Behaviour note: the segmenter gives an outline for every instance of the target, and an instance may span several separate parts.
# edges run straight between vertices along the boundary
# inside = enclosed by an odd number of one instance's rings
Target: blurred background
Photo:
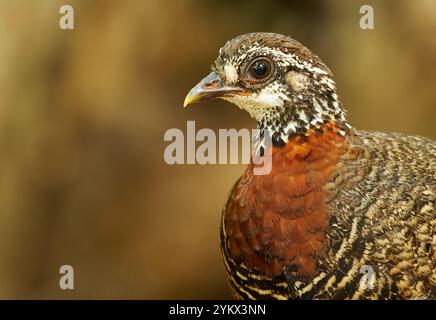
[[[289,34],[318,54],[335,74],[339,93],[347,109],[350,123],[359,128],[385,130],[436,137],[435,119],[436,97],[436,1],[429,0],[384,2],[378,1],[249,1],[245,2],[185,0],[179,1],[104,0],[46,1],[0,0],[0,298],[62,298],[207,299],[231,297],[219,252],[219,224],[221,209],[230,188],[243,171],[245,165],[166,165],[162,155],[168,143],[163,140],[164,132],[171,127],[186,130],[186,120],[195,120],[198,128],[231,128],[254,127],[254,123],[246,113],[223,101],[214,101],[183,110],[182,105],[185,94],[206,74],[219,49],[229,39],[245,32],[268,31]],[[64,31],[59,28],[59,7],[64,4],[72,4],[75,11],[75,31]],[[359,7],[364,4],[373,5],[375,12],[375,30],[364,31],[359,28]],[[59,267],[65,264],[73,265],[75,272],[75,290],[59,290]]]

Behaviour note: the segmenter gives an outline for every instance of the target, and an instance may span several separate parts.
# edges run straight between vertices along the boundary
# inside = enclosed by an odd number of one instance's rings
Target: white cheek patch
[[[287,84],[297,92],[302,90],[307,89],[310,84],[310,81],[308,77],[300,72],[292,71],[291,71],[286,74],[286,80]]]
[[[234,66],[230,64],[226,64],[224,67],[224,72],[226,77],[226,81],[229,83],[236,83],[238,80],[238,74],[237,70]]]
[[[284,103],[284,100],[290,100],[284,93],[279,90],[279,85],[274,83],[273,83],[256,93],[252,93],[248,95],[241,95],[235,94],[235,96],[223,98],[226,100],[236,105],[240,108],[248,112],[254,119],[258,121],[262,119],[267,112],[272,108],[282,107]]]
[[[275,85],[271,85],[261,90],[259,93],[252,95],[256,104],[267,107],[279,107],[283,106],[284,102],[282,101],[290,99],[287,96],[279,90]]]

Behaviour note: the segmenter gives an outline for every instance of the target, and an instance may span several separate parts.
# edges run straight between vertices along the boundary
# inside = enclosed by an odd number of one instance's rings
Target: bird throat
[[[334,120],[327,121],[324,123],[317,123],[307,124],[301,121],[283,122],[275,122],[270,120],[257,123],[258,135],[254,141],[253,149],[261,156],[263,156],[267,147],[268,149],[268,141],[272,146],[273,150],[283,148],[290,145],[304,144],[305,142],[314,141],[313,137],[317,137],[321,140],[326,140],[331,139],[332,134],[336,135],[340,137],[344,137],[350,132],[352,128],[345,120],[331,118]],[[270,139],[265,139],[267,134]]]
[[[327,93],[323,92],[322,86],[318,85],[322,89],[316,89],[320,91],[307,96],[291,94],[286,95],[290,99],[282,101],[281,105],[273,107],[268,107],[262,110],[257,118],[257,128],[260,133],[260,145],[265,147],[264,138],[266,133],[270,136],[274,147],[283,147],[296,136],[300,136],[304,139],[313,134],[320,136],[324,134],[325,130],[331,128],[333,123],[337,134],[343,136],[352,128],[346,120],[344,109],[335,92],[333,91]]]

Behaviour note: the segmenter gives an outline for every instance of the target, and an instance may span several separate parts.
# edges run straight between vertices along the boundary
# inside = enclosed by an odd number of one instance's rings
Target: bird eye
[[[249,80],[256,82],[265,80],[269,78],[272,72],[272,66],[271,62],[267,59],[262,57],[255,60],[251,63],[248,69],[248,76]]]

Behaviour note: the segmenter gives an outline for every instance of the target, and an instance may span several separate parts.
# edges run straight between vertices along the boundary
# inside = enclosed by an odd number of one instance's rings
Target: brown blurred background
[[[254,123],[247,114],[225,102],[216,101],[183,110],[182,104],[185,94],[205,74],[223,43],[236,35],[252,31],[269,31],[290,34],[319,55],[335,73],[340,95],[347,109],[350,122],[358,128],[398,131],[435,138],[436,76],[436,0],[382,2],[376,1],[251,1],[236,4],[232,1],[146,1],[138,0],[118,1],[88,0],[66,1],[0,0],[0,298],[195,298],[206,299],[230,297],[219,251],[219,227],[220,211],[228,191],[243,169],[243,165],[190,165],[168,166],[163,159],[165,129],[176,127],[185,130],[187,120],[196,120],[197,127],[222,128],[254,127]],[[59,28],[59,6],[72,3],[75,10],[75,31],[64,31]],[[369,3],[375,8],[375,30],[365,31],[359,29],[359,7]],[[71,264],[75,270],[75,290],[59,290],[59,266]]]

